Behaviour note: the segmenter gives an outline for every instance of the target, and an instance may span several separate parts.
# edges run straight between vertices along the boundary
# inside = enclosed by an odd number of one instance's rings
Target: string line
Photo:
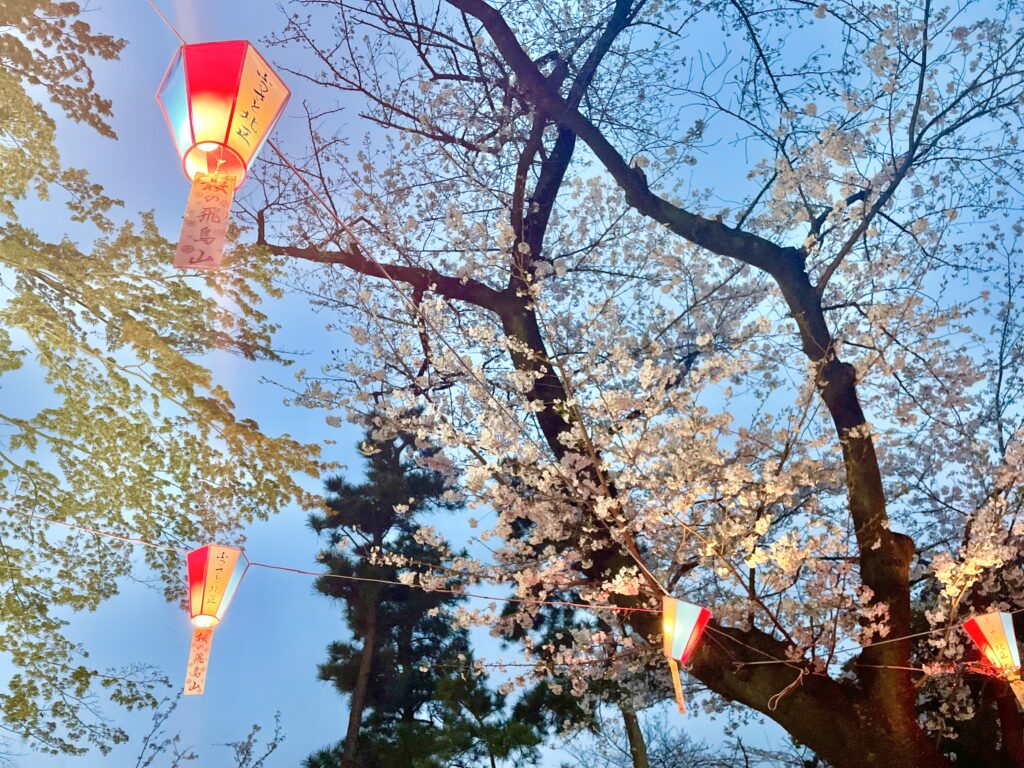
[[[272,570],[294,573],[311,577],[400,586],[427,592],[436,592],[476,599],[514,604],[531,605],[548,605],[558,607],[568,607],[594,611],[605,610],[623,613],[632,612],[642,612],[660,615],[661,609],[620,606],[609,604],[586,603],[567,601],[503,597],[447,588],[431,588],[418,584],[393,580],[313,571],[286,566],[250,561],[243,551],[246,564],[245,569],[256,567]],[[152,542],[142,538],[123,535],[4,507],[5,511],[31,519],[55,525],[59,525],[97,536],[172,552],[184,555],[188,553],[188,549]]]
[[[154,2],[154,0],[147,0],[148,3],[164,23],[179,40],[182,44],[186,44],[186,40],[179,32]]]
[[[475,599],[512,604],[533,605],[546,605],[592,611],[605,610],[624,613],[632,612],[663,613],[660,609],[618,606],[609,604],[594,604],[565,601],[504,597],[446,588],[429,588],[422,585],[394,580],[320,572],[286,566],[250,561],[243,550],[242,554],[245,564],[242,580],[250,568],[261,568],[313,577],[404,587],[429,593],[434,592]],[[54,525],[58,525],[89,534],[185,555],[189,550],[179,547],[157,543],[142,538],[119,534],[25,512],[3,506],[4,511],[34,520]],[[781,664],[800,670],[800,660],[780,659],[763,650],[747,644],[719,629],[710,625],[706,627],[712,640],[717,635],[767,658],[761,661],[733,662],[736,667]],[[860,645],[855,649],[840,649],[834,653],[847,653],[878,645],[925,636],[947,631],[946,626],[932,630]],[[923,668],[887,665],[867,665],[858,663],[857,666],[885,669],[904,670],[927,674]],[[534,664],[507,664],[493,663],[484,666],[519,666],[535,668]],[[948,629],[961,629],[965,622],[961,622]],[[1024,612],[1022,608],[1007,613],[1014,615]],[[21,566],[7,566],[13,569]],[[572,664],[558,664],[563,667]]]

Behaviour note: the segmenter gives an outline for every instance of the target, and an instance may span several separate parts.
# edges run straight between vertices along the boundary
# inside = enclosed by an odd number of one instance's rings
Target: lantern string
[[[539,659],[535,662],[511,662],[499,660],[487,662],[481,661],[475,661],[470,665],[454,663],[444,663],[430,664],[431,668],[465,669],[468,665],[471,669],[480,668],[526,668],[536,670],[540,667],[548,667],[550,672],[555,670],[552,668],[567,668],[600,665],[615,662],[621,659],[644,655],[654,656],[657,649],[653,648],[638,648],[617,653],[605,657],[593,658],[576,658],[565,661],[554,661]]]
[[[146,539],[99,530],[66,521],[46,517],[25,512],[4,506],[3,510],[10,513],[35,520],[58,525],[103,537],[141,545],[156,549],[176,552],[180,554],[186,554],[190,551],[186,548],[153,542]]]
[[[158,15],[164,23],[177,37],[182,44],[186,44],[186,40],[178,31],[165,15],[154,2],[154,0],[147,0],[148,3]]]
[[[503,597],[445,588],[432,588],[419,584],[393,580],[312,571],[285,566],[250,561],[243,550],[242,554],[246,562],[243,578],[251,566],[321,578],[401,586],[426,592],[437,592],[496,602],[530,605],[549,605],[559,607],[569,607],[590,610],[607,610],[617,612],[640,612],[660,614],[662,610],[653,608],[620,606],[606,604],[524,598]],[[1,507],[4,511],[27,518],[76,530],[98,536],[185,555],[191,550],[186,548],[153,542],[142,538],[118,534],[65,521],[33,514],[7,507]]]
[[[641,612],[660,614],[662,609],[618,606],[610,604],[594,604],[565,601],[528,598],[511,598],[475,593],[458,589],[425,587],[421,584],[408,583],[396,580],[354,576],[312,571],[251,561],[250,566],[294,573],[321,578],[383,584],[387,585],[402,586],[427,592],[435,592],[497,602],[531,605],[545,605],[595,610],[607,610],[619,612]]]
[[[246,556],[246,571],[250,567],[259,567],[310,576],[402,586],[427,592],[441,592],[497,602],[570,607],[588,610],[607,610],[626,613],[631,612],[662,613],[660,609],[525,598],[509,598],[449,589],[431,589],[418,584],[409,584],[400,581],[351,576],[312,571],[297,568],[249,561]],[[185,555],[189,552],[188,548],[155,542],[143,538],[114,533],[58,519],[37,515],[8,507],[0,507],[3,511],[45,523],[61,526],[102,537]],[[766,657],[768,661],[756,662],[734,662],[743,665],[780,663],[796,667],[795,661],[775,657],[763,650],[749,645],[709,624],[706,628],[713,633]],[[947,631],[946,626],[935,629],[858,645],[854,648],[836,649],[835,654],[856,652],[865,648],[936,634]],[[1024,613],[1024,608],[1006,612],[1011,616]],[[949,629],[961,629],[966,621],[953,625]]]
[[[806,670],[801,668],[797,677],[794,681],[777,693],[770,697],[767,704],[769,711],[775,711],[782,699],[798,687],[802,685]]]
[[[452,589],[426,587],[420,584],[409,584],[401,581],[334,574],[265,563],[250,561],[243,550],[242,555],[246,563],[242,579],[251,567],[256,567],[314,577],[401,586],[426,592],[436,592],[476,599],[513,604],[547,605],[593,611],[606,610],[617,612],[644,612],[654,614],[663,613],[660,609],[537,599],[503,597]],[[0,507],[4,511],[30,519],[54,525],[58,525],[97,536],[185,555],[190,549],[150,541],[144,538],[114,533],[48,517],[33,514],[7,507]],[[783,664],[799,670],[798,662],[788,659],[780,659],[763,650],[750,645],[709,624],[706,628],[710,631],[709,637],[724,651],[735,659],[734,655],[714,639],[715,634],[767,658],[760,661],[733,661],[733,665],[739,668],[758,665]],[[840,649],[834,653],[846,653],[877,645],[945,632],[945,627],[861,645],[856,648]],[[857,666],[918,672],[928,676],[928,670],[922,668],[888,665],[868,665],[855,662]],[[23,570],[25,566],[8,565],[6,569]],[[1007,613],[1014,615],[1024,612],[1024,607]],[[959,630],[967,622],[962,622],[951,627]],[[491,666],[516,666],[496,663]],[[521,664],[525,667],[536,667],[532,664]],[[970,665],[966,666],[967,671],[971,671]],[[615,657],[627,655],[618,653]]]

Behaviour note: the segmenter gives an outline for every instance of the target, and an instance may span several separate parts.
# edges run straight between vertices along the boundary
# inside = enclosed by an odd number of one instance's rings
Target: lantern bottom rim
[[[197,173],[207,173],[233,176],[235,180],[235,189],[240,188],[244,182],[247,175],[247,167],[240,155],[233,149],[217,141],[204,140],[195,143],[187,149],[182,158],[183,169],[188,178],[194,182]]]

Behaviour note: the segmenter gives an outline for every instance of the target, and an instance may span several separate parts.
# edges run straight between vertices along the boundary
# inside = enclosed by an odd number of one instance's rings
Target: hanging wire
[[[286,566],[250,561],[243,551],[246,562],[246,572],[250,568],[261,568],[320,578],[399,586],[421,591],[442,593],[488,601],[527,605],[542,605],[577,608],[583,610],[600,611],[604,610],[623,613],[636,612],[660,614],[660,609],[641,607],[628,607],[609,604],[601,604],[566,601],[503,597],[477,593],[456,589],[427,587],[422,585],[395,580],[354,576],[313,571]],[[7,512],[49,524],[62,526],[101,537],[108,538],[181,554],[188,554],[188,549],[152,542],[142,538],[123,535],[64,521],[32,514],[9,508],[2,508]]]
[[[154,0],[147,0],[148,4],[152,7],[159,17],[170,30],[179,40],[183,45],[186,44],[186,40],[179,32],[154,2]]]
[[[97,536],[145,546],[156,549],[176,552],[180,554],[187,554],[188,549],[152,542],[141,538],[104,531],[77,524],[20,511],[12,508],[4,507],[4,511],[27,518],[52,524],[61,525],[68,528],[92,534]]]
[[[443,593],[467,598],[512,604],[565,607],[591,611],[662,613],[660,609],[536,599],[503,597],[445,588],[429,588],[418,584],[392,580],[319,572],[249,560],[243,550],[242,555],[246,562],[243,578],[251,567],[321,578],[399,586],[421,591]],[[782,659],[748,644],[708,623],[706,629],[710,638],[726,653],[734,659],[733,665],[737,667],[780,664],[802,671],[799,660]],[[97,536],[186,555],[189,549],[154,542],[138,537],[129,536],[25,512],[2,506],[3,511],[48,524],[60,526]],[[836,653],[853,652],[878,645],[946,632],[947,628],[943,627],[861,645],[856,648],[840,649]],[[761,661],[737,661],[735,655],[714,639],[716,635],[766,658]],[[858,666],[876,669],[910,671],[928,675],[928,671],[922,668],[893,665],[870,665],[853,662]],[[961,629],[965,621],[954,625],[950,629]],[[1024,612],[1022,608],[1007,613],[1014,615]],[[496,663],[492,666],[513,666]],[[12,570],[23,568],[11,565]],[[638,652],[651,649],[637,649]],[[788,686],[787,691],[794,687]]]

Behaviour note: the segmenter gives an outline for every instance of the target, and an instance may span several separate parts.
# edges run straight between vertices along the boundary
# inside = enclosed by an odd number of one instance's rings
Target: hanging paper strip
[[[678,663],[673,659],[670,658],[668,661],[672,677],[674,692],[678,709],[681,714],[686,714],[685,702],[682,689]]]
[[[183,221],[182,229],[174,259],[174,266],[180,268],[216,270],[220,267],[227,226],[235,185],[235,177],[223,174],[198,172],[195,176]]]
[[[1009,681],[1011,690],[1015,696],[1020,706],[1024,709],[1024,683],[1019,679]]]
[[[204,693],[205,683],[209,662],[209,658],[212,642],[213,630],[196,628],[193,632],[187,667],[185,683],[183,691],[184,695],[200,695]]]

